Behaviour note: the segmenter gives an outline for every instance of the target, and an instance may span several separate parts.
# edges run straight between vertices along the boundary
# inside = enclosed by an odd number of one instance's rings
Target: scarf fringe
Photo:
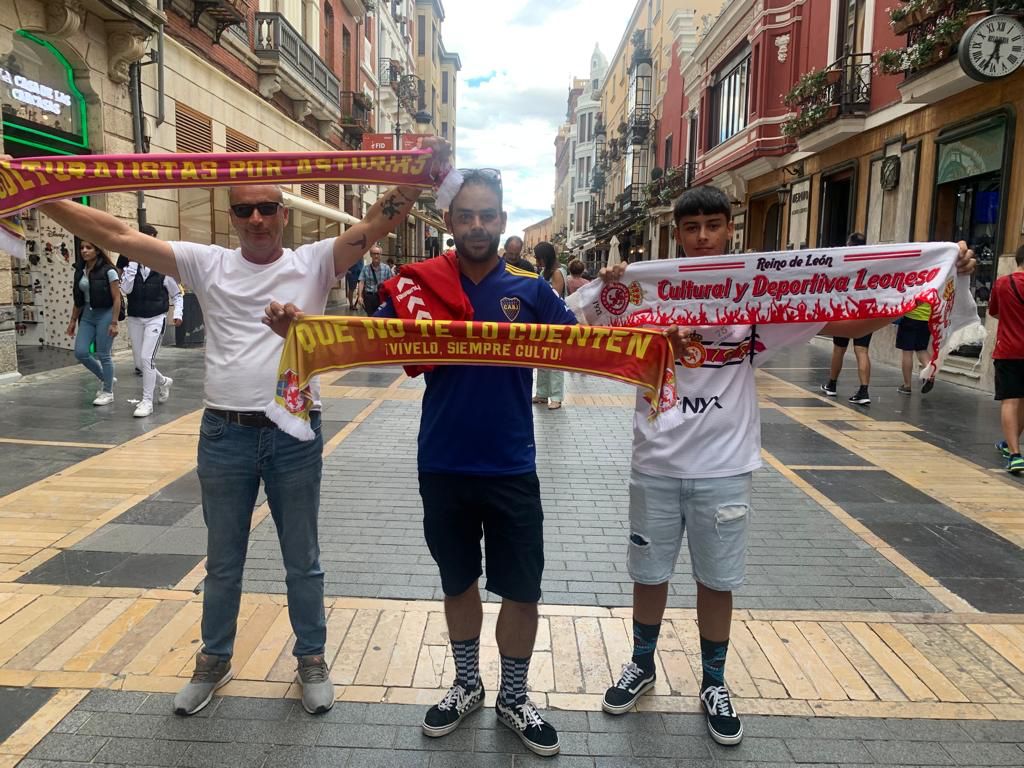
[[[458,193],[464,181],[463,175],[456,169],[451,168],[436,191],[436,204],[439,210],[447,210]]]
[[[276,424],[278,428],[293,437],[301,441],[312,441],[315,437],[315,433],[310,425],[308,420],[294,415],[274,400],[265,408],[265,415]]]

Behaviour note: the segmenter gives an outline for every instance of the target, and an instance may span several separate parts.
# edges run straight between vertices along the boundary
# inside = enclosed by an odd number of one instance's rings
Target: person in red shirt
[[[1021,454],[1021,435],[1024,430],[1024,245],[1015,254],[1016,270],[997,279],[992,289],[988,307],[988,314],[998,319],[996,342],[993,354],[995,373],[995,399],[1001,402],[1001,422],[1005,439],[995,445],[1007,462],[1005,469],[1016,476],[1024,472],[1024,459]]]

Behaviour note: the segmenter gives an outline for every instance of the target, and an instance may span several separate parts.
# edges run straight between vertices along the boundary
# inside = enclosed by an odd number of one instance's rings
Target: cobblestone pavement
[[[631,391],[617,384],[571,376],[563,410],[536,412],[539,464],[546,514],[545,596],[530,688],[562,734],[561,766],[831,765],[1024,765],[1024,538],[1022,489],[978,453],[992,427],[988,397],[946,384],[935,399],[905,404],[881,395],[871,411],[854,409],[814,394],[827,352],[812,345],[775,359],[760,380],[766,468],[756,473],[748,584],[739,592],[728,675],[748,733],[740,748],[722,749],[707,738],[695,695],[700,663],[687,552],[681,553],[659,652],[659,682],[636,713],[614,719],[599,712],[599,696],[628,654],[630,586],[624,561]],[[186,680],[198,645],[205,539],[194,464],[202,364],[197,350],[166,350],[161,359],[176,380],[175,398],[150,419],[132,420],[130,375],[113,410],[87,408],[90,380],[80,368],[41,374],[0,390],[0,767],[94,765],[167,766],[515,766],[540,763],[484,709],[444,740],[427,740],[417,728],[426,704],[437,700],[452,671],[434,563],[422,542],[414,444],[422,383],[390,370],[359,370],[325,381],[325,459],[321,535],[328,596],[328,650],[340,701],[326,717],[310,718],[298,706],[280,555],[262,496],[255,511],[236,655],[236,677],[200,716],[186,720],[169,715],[170,694]],[[491,703],[498,672],[493,603],[486,608],[480,660]],[[82,482],[96,475],[117,478],[104,495],[83,492]],[[876,365],[878,390],[899,374]]]

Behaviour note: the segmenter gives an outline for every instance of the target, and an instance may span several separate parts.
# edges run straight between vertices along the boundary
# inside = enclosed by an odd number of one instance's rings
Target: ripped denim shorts
[[[668,582],[672,575],[680,552],[684,530],[688,531],[687,540],[694,578],[699,583],[715,591],[734,591],[744,582],[749,522],[751,514],[751,473],[719,478],[685,479],[646,475],[633,469],[630,478],[628,572],[635,582],[652,585]]]

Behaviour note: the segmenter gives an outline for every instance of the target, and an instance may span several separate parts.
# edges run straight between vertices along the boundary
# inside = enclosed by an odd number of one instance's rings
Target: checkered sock
[[[719,642],[711,641],[701,637],[700,641],[703,672],[703,680],[701,684],[701,691],[712,685],[717,686],[724,686],[724,670],[729,641],[727,640]]]
[[[479,637],[462,641],[451,641],[456,670],[456,679],[464,684],[468,691],[474,690],[478,687],[480,678],[479,663]]]
[[[499,695],[500,700],[507,706],[514,706],[523,703],[527,697],[527,681],[530,662],[530,658],[515,658],[501,655],[501,681]]]
[[[648,674],[654,671],[655,664],[654,656],[660,631],[661,623],[650,625],[641,623],[633,619],[633,654],[632,661]]]

